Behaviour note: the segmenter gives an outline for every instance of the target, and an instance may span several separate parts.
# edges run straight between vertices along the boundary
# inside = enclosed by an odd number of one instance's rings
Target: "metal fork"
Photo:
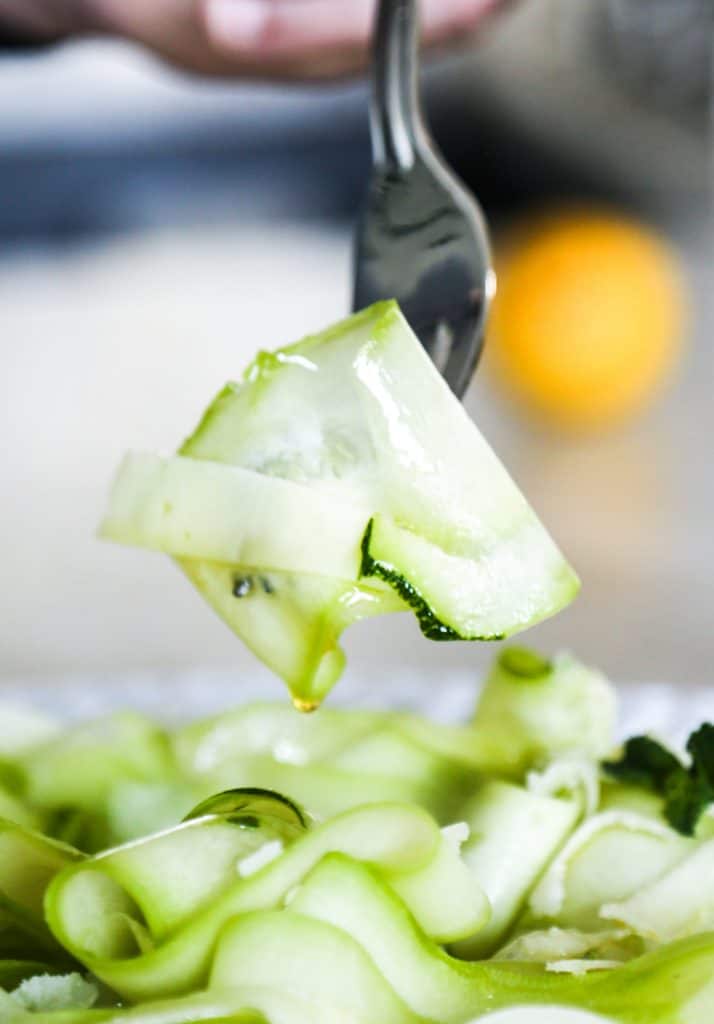
[[[356,234],[353,309],[360,309],[380,299],[395,298],[427,351],[457,397],[463,397],[482,349],[487,312],[495,286],[486,226],[479,206],[437,153],[424,123],[419,100],[419,33],[417,0],[380,0],[375,28],[370,119],[374,166],[365,206]]]

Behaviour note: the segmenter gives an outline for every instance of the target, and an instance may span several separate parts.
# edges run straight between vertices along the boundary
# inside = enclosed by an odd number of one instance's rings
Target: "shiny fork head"
[[[487,312],[495,286],[486,227],[478,205],[436,152],[425,128],[418,97],[418,0],[380,0],[376,25],[372,77],[371,126],[374,166],[366,202],[356,236],[353,308],[358,310],[380,299],[396,298],[424,347],[456,395],[462,398],[482,350]]]

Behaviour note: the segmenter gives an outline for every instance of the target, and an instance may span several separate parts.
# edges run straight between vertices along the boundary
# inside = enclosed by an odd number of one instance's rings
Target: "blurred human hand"
[[[74,35],[95,34],[119,36],[142,44],[165,60],[184,69],[208,76],[311,79],[337,77],[359,70],[364,63],[376,0],[0,0],[0,21],[39,38],[61,38]],[[457,39],[475,27],[501,0],[422,0],[422,18],[425,41],[434,46]]]

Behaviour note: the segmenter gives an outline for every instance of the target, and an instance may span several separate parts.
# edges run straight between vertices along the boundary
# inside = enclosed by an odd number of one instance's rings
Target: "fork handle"
[[[370,110],[370,123],[374,164],[389,170],[406,171],[413,166],[424,135],[424,129],[419,100],[418,79],[419,55],[419,27],[418,0],[379,0],[374,37],[372,71],[372,94]]]

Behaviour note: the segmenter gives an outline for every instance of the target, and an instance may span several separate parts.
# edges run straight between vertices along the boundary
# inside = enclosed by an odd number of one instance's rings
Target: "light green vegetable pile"
[[[702,780],[710,761],[707,729],[691,745],[697,759],[677,767],[653,740],[629,742],[623,760],[600,764],[613,754],[614,697],[604,677],[565,655],[550,661],[515,647],[500,653],[470,723],[447,727],[404,713],[325,709],[316,717],[301,716],[288,706],[257,703],[170,731],[128,711],[69,728],[0,708],[0,1019],[4,1024],[122,1022],[169,1024],[248,1022],[274,1024],[461,1024],[491,1016],[495,1024],[586,1024],[600,1020],[631,1024],[709,1024],[714,1018],[714,828],[705,799],[691,828],[674,829],[666,778]],[[651,770],[665,761],[668,775]]]

